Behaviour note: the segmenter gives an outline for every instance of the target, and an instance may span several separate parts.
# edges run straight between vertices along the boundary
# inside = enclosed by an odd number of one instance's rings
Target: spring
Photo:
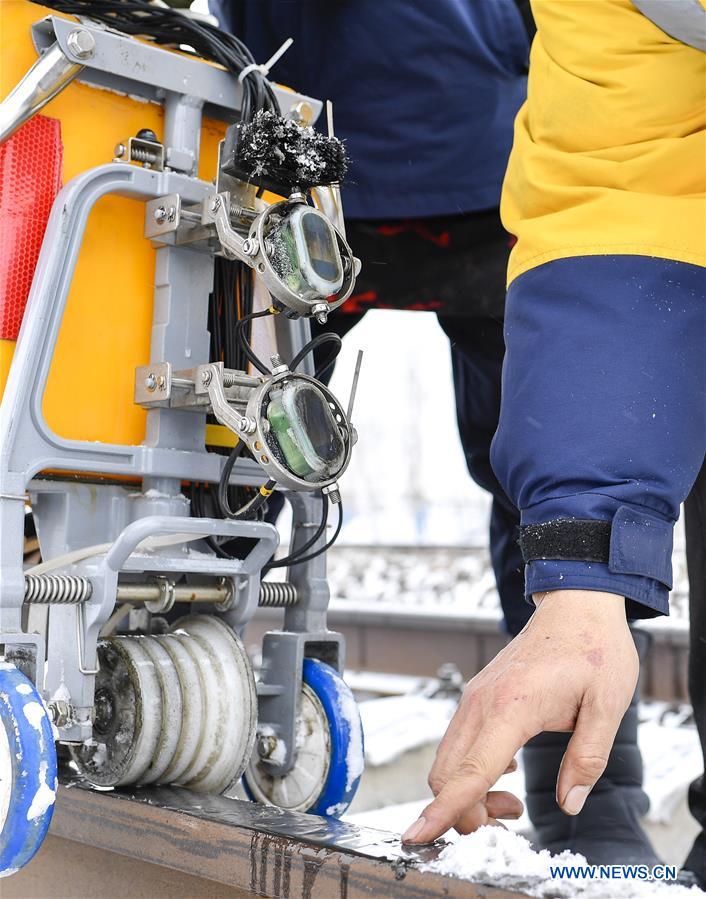
[[[297,604],[299,600],[296,587],[289,582],[262,582],[260,588],[259,607],[289,607]]]
[[[87,601],[92,595],[92,584],[90,580],[84,577],[69,575],[25,575],[25,602],[31,604],[79,604]]]
[[[158,161],[158,154],[154,151],[144,147],[136,146],[133,144],[130,149],[130,160],[136,162],[154,164]]]

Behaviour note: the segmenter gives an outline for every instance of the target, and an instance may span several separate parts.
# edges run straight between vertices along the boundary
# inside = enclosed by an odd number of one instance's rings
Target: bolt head
[[[252,257],[258,254],[259,247],[257,239],[251,239],[249,238],[244,241],[242,249],[244,253],[248,256]]]
[[[146,389],[150,391],[155,391],[157,384],[157,380],[154,373],[149,373],[145,379],[145,385]]]
[[[319,324],[324,325],[327,323],[328,316],[326,312],[321,312],[316,314],[315,318]]]
[[[92,58],[95,52],[95,39],[91,33],[82,29],[75,29],[68,34],[67,41],[67,47],[74,58],[81,60],[86,60]]]
[[[166,388],[166,379],[164,376],[160,375],[157,379],[157,387],[158,387],[160,391],[164,391]]]
[[[122,158],[125,154],[127,149],[125,145],[121,143],[119,143],[115,146],[114,153],[117,158]]]
[[[160,224],[164,222],[167,218],[167,211],[164,206],[160,206],[155,209],[154,214],[154,219],[156,223]]]
[[[272,735],[260,735],[257,744],[258,755],[263,759],[267,759],[271,757],[277,747],[278,741],[276,737]]]
[[[211,210],[214,214],[220,209],[221,203],[221,198],[217,196],[213,200],[211,204]]]
[[[212,379],[212,373],[208,370],[203,371],[201,377],[203,386],[208,386]]]

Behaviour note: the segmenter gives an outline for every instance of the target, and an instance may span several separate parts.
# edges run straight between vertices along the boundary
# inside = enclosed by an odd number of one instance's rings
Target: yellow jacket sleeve
[[[527,101],[516,118],[513,148],[504,185],[501,212],[506,229],[518,238],[509,265],[509,280],[539,264],[564,257],[604,254],[636,254],[706,265],[706,54],[670,37],[627,0],[532,0],[538,30],[531,54]]]

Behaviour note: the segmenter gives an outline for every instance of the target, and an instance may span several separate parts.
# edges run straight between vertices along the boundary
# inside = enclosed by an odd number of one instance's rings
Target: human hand
[[[510,794],[490,791],[522,745],[541,731],[574,732],[562,762],[557,783],[557,802],[566,814],[578,814],[592,788],[605,769],[617,729],[633,695],[639,671],[639,660],[626,619],[624,597],[595,591],[568,590],[550,592],[534,598],[537,609],[524,630],[470,681],[439,748],[428,780],[435,798],[403,836],[404,843],[424,843],[433,841],[451,827],[466,834],[499,817],[517,817],[518,800]]]

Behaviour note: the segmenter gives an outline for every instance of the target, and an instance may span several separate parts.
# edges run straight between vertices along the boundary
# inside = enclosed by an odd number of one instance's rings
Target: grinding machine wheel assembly
[[[347,243],[340,191],[348,160],[329,111],[327,135],[312,128],[324,103],[268,81],[269,63],[259,64],[242,43],[197,14],[134,0],[87,4],[82,0],[20,0],[2,21],[0,91],[0,187],[7,202],[7,245],[18,249],[0,272],[0,876],[10,875],[31,861],[48,831],[57,791],[57,742],[87,788],[114,789],[172,785],[227,798],[243,787],[251,800],[293,811],[340,817],[352,801],[363,770],[363,735],[356,701],[342,679],[345,640],[327,625],[326,555],[345,521],[339,485],[358,437],[351,419],[361,360],[359,353],[347,402],[341,402],[318,377],[313,353],[325,344],[330,368],[342,343],[334,333],[311,337],[310,319],[322,324],[352,295],[361,264]],[[260,605],[282,610],[281,627],[264,635],[257,677],[242,638]],[[280,538],[269,503],[275,490],[288,501],[292,512],[288,554],[276,556]],[[96,317],[96,272],[105,272],[106,260],[121,260],[101,282],[100,316]],[[36,535],[30,556],[23,558],[23,535]],[[266,579],[271,568],[287,569],[284,580]]]

